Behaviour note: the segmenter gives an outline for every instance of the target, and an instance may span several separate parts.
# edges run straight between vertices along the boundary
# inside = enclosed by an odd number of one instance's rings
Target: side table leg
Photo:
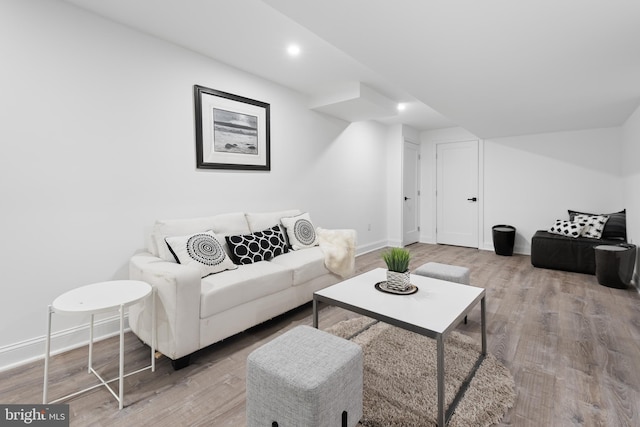
[[[89,346],[88,367],[88,373],[91,373],[92,365],[93,344],[94,338],[94,314],[91,314],[90,319],[90,333]]]
[[[151,368],[152,372],[155,372],[155,352],[157,343],[157,339],[156,334],[157,334],[156,327],[157,329],[156,320],[156,291],[154,287],[151,294],[152,302],[152,340],[151,349]]]
[[[48,306],[47,325],[47,334],[45,346],[45,359],[44,374],[43,397],[43,404],[46,404],[48,399],[48,381],[49,367],[50,351],[51,329],[52,310],[52,306],[50,305]]]
[[[123,392],[124,386],[123,382],[124,374],[124,350],[123,352],[124,344],[124,305],[120,305],[119,311],[120,313],[120,342],[119,365],[119,410],[123,409]]]
[[[445,427],[445,388],[444,380],[445,382],[444,369],[444,340],[441,334],[436,337],[437,349],[437,397],[438,401],[437,406],[437,427]]]

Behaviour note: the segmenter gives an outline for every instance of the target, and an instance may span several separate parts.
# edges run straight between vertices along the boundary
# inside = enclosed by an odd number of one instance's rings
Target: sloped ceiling
[[[328,95],[347,84],[361,83],[394,102],[405,102],[408,108],[402,113],[376,119],[384,123],[405,123],[421,130],[459,125],[483,138],[622,125],[640,103],[640,2],[635,0],[486,0],[393,0],[263,0],[208,1],[204,0],[66,0],[78,6],[135,29],[206,55],[306,94],[313,100]],[[285,48],[291,41],[301,45],[302,53],[298,58],[287,58]]]

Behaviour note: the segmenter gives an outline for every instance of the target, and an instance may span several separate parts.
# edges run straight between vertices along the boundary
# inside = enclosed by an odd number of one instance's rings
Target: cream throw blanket
[[[328,270],[344,278],[351,276],[355,270],[356,231],[351,229],[337,230],[332,230],[324,229],[317,227],[316,232],[320,248],[323,251],[325,259],[325,265]]]

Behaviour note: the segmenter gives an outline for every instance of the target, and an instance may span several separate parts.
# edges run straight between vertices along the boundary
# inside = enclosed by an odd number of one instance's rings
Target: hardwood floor
[[[514,376],[517,390],[516,405],[503,417],[502,426],[635,426],[640,424],[640,296],[635,289],[621,290],[600,286],[594,276],[533,268],[528,256],[503,257],[487,251],[438,245],[416,244],[410,246],[413,269],[425,262],[432,261],[470,267],[472,284],[487,288],[487,321],[488,349],[510,369]],[[296,325],[311,324],[311,305],[307,305],[198,352],[189,368],[174,372],[167,358],[158,359],[156,372],[145,371],[125,379],[125,409],[118,411],[116,401],[103,387],[69,400],[72,426],[100,425],[109,426],[244,426],[245,363],[247,355],[256,348]],[[37,362],[0,374],[0,403],[42,403],[43,362]],[[95,380],[86,371],[87,349],[83,348],[53,357],[50,374],[50,396],[54,398],[91,384]],[[94,364],[108,379],[117,376],[117,337],[95,344]],[[126,371],[148,364],[148,350],[130,332],[126,338]],[[357,315],[334,307],[322,307],[319,325],[323,328]],[[357,258],[357,273],[384,266],[380,258],[380,250]],[[458,330],[480,340],[479,307],[469,315],[468,325],[461,324]]]

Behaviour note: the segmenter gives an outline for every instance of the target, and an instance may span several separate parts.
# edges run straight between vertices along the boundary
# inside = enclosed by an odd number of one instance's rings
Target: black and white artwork
[[[213,109],[214,143],[214,151],[221,152],[238,153],[258,155],[258,121],[256,116],[248,115],[220,109]]]
[[[261,170],[266,171],[270,170],[270,104],[196,85],[194,89],[197,168],[214,169]]]

